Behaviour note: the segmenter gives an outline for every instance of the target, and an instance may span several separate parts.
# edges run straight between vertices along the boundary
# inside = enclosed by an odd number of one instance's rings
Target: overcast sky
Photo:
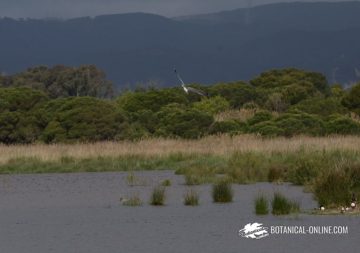
[[[254,5],[265,4],[277,2],[295,2],[299,0],[0,0],[0,17],[27,18],[45,18],[50,17],[65,18],[85,16],[93,16],[107,14],[134,12],[145,12],[158,14],[170,17],[194,14],[214,12],[225,10],[229,10]],[[300,0],[306,2],[332,1],[333,2],[347,0]]]

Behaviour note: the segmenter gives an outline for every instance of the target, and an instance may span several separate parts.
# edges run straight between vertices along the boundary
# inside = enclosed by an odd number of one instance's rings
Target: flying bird
[[[191,87],[186,86],[182,79],[178,73],[176,69],[174,69],[174,71],[178,79],[180,80],[181,84],[182,87],[187,94],[189,94],[189,92],[191,92],[197,94],[201,96],[207,97],[207,94],[204,92]]]

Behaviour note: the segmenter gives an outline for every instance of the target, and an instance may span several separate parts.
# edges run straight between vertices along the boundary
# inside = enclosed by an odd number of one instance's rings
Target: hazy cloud
[[[210,0],[15,0],[0,0],[0,16],[23,18],[29,17],[33,18],[56,17],[66,18],[84,16],[93,16],[105,14],[136,12],[143,12],[154,13],[171,17],[176,16],[214,12],[224,10],[277,2],[295,2],[300,0]],[[347,1],[345,0],[302,0],[305,2],[332,1]]]

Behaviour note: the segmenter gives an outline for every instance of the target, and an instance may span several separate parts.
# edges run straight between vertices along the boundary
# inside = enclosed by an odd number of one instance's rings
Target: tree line
[[[240,81],[210,85],[192,84],[191,86],[204,91],[210,96],[206,99],[195,94],[186,94],[180,87],[164,88],[141,88],[131,91],[125,91],[115,97],[112,83],[106,79],[105,74],[94,66],[81,66],[77,68],[61,66],[51,68],[40,66],[12,76],[0,76],[0,142],[5,144],[42,142],[47,143],[82,141],[87,142],[107,140],[135,140],[151,137],[185,138],[192,139],[214,134],[228,133],[232,135],[248,133],[258,134],[269,137],[302,135],[323,136],[336,134],[343,135],[360,135],[360,83],[345,91],[340,84],[330,86],[323,74],[295,69],[287,69],[271,70],[263,73],[248,82]],[[240,110],[251,111],[251,117],[244,119],[237,117],[227,117],[219,119],[218,114]]]

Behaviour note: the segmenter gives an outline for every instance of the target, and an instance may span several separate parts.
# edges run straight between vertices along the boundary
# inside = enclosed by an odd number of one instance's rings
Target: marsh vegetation
[[[298,185],[303,185],[307,191],[313,192],[320,203],[329,206],[345,205],[353,192],[360,199],[360,168],[360,138],[352,136],[316,137],[310,137],[276,138],[272,139],[251,135],[234,136],[220,135],[203,138],[198,140],[162,139],[149,139],[136,142],[105,142],[82,144],[58,144],[46,145],[42,144],[24,145],[0,145],[0,170],[1,174],[24,173],[85,172],[127,171],[126,181],[129,186],[142,185],[146,184],[145,180],[136,176],[136,171],[147,170],[161,170],[172,169],[175,174],[184,175],[186,185],[195,185],[208,183],[213,184],[220,178],[224,178],[230,182],[244,184],[269,181],[278,183],[289,182]],[[162,184],[172,183],[165,180]]]
[[[261,195],[263,194],[257,196],[254,202],[255,206],[255,214],[258,215],[267,215],[269,212],[269,205],[268,200],[265,195]]]
[[[232,202],[233,200],[233,195],[234,195],[231,183],[227,180],[221,179],[213,185],[212,192],[213,201],[216,203],[225,203]]]
[[[191,188],[192,189],[188,189],[184,195],[184,205],[189,206],[195,206],[199,205],[199,195],[197,191]]]
[[[156,206],[163,206],[165,203],[165,187],[160,185],[154,188],[151,195],[150,204]]]
[[[278,192],[275,192],[273,198],[271,202],[272,208],[272,214],[275,215],[287,215],[293,213],[298,213],[300,210],[300,205],[296,201],[290,200],[287,198],[282,194]]]

